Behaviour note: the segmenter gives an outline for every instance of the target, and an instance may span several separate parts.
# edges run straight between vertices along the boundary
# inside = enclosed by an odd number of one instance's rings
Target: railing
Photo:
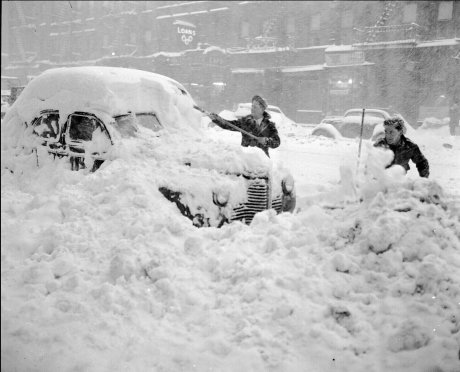
[[[262,36],[258,36],[254,38],[248,38],[246,39],[247,43],[247,48],[250,49],[269,49],[276,48],[278,45],[279,39],[275,37]]]
[[[419,41],[420,37],[420,31],[422,27],[414,23],[409,24],[366,27],[363,29],[354,29],[356,42],[361,44],[384,43],[391,43],[405,41]]]

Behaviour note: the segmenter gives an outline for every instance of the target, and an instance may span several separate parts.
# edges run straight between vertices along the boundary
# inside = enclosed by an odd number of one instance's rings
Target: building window
[[[295,28],[295,18],[293,17],[289,17],[291,18],[288,18],[286,26],[286,30],[287,34],[295,34],[296,29]]]
[[[416,22],[417,8],[417,4],[409,3],[410,4],[405,4],[403,16],[403,22],[406,23],[414,23]]]
[[[244,38],[249,37],[249,22],[245,21],[244,20],[241,24],[241,37]]]
[[[105,48],[109,47],[109,37],[106,33],[103,37],[103,47]]]
[[[132,32],[130,35],[130,43],[132,44],[136,44],[136,33]]]
[[[273,17],[265,20],[262,25],[262,35],[267,36],[272,36],[277,34],[277,19]]]
[[[342,28],[352,28],[353,26],[353,14],[351,10],[348,10],[344,12],[343,11],[341,23]]]
[[[438,20],[450,20],[452,19],[453,7],[453,1],[443,1],[439,3],[438,18]]]
[[[144,37],[146,43],[150,43],[152,40],[152,32],[149,30],[145,32]]]
[[[315,31],[320,30],[320,14],[316,14],[311,17],[311,19],[310,30]]]

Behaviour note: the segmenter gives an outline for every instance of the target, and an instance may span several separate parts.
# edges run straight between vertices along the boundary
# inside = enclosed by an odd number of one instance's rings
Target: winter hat
[[[263,108],[265,110],[267,107],[268,106],[266,101],[261,96],[257,95],[256,95],[252,98],[252,102],[255,101],[259,103]]]
[[[402,131],[403,134],[407,133],[406,132],[406,127],[404,122],[401,118],[397,117],[394,117],[384,120],[383,126],[391,126],[398,130]]]

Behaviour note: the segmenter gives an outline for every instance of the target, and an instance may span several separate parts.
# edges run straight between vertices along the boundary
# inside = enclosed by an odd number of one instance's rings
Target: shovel
[[[261,139],[260,138],[244,130],[229,122],[224,119],[221,118],[221,120],[225,122],[225,124],[257,140]],[[210,112],[207,111],[201,108],[196,105],[192,106],[197,110],[208,116],[210,115]]]

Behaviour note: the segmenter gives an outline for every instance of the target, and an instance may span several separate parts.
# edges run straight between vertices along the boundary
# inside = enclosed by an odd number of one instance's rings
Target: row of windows
[[[214,22],[208,22],[202,17],[196,22],[198,33],[197,37],[198,41],[212,43],[220,45],[221,39],[225,40],[222,47],[240,46],[241,38],[246,40],[259,35],[279,37],[284,34],[288,38],[295,35],[297,46],[310,46],[328,43],[330,35],[323,31],[330,19],[319,13],[308,16],[306,24],[301,23],[296,16],[289,16],[284,20],[280,17],[271,17],[261,20],[260,24],[247,20],[239,21],[234,26],[227,13],[215,19],[216,14],[211,18]],[[122,26],[122,33],[114,32],[107,33],[102,30],[92,30],[75,31],[71,34],[59,33],[60,37],[56,34],[52,41],[41,41],[37,43],[33,41],[36,35],[29,35],[33,29],[23,31],[28,34],[21,39],[15,31],[10,39],[12,52],[20,52],[21,47],[28,51],[37,49],[38,44],[46,44],[53,43],[58,54],[68,54],[80,47],[88,49],[84,40],[89,39],[87,44],[91,43],[91,39],[99,36],[102,42],[98,42],[107,50],[112,47],[135,47],[141,45],[147,53],[158,51],[152,49],[157,47],[165,51],[173,51],[167,47],[176,37],[170,22],[171,18],[159,25],[158,34],[156,34],[154,25],[150,24],[151,28],[135,30],[126,23]],[[451,22],[444,22],[451,20],[453,16],[453,1],[442,1],[436,4],[437,8],[438,25],[433,29],[436,37],[449,37],[453,27]],[[341,13],[340,20],[340,42],[347,44],[353,42],[353,26],[355,22],[362,22],[350,9],[344,8]],[[398,15],[403,23],[417,23],[417,11],[422,12],[417,2],[406,2]],[[239,29],[238,34],[231,38],[227,31],[232,28]],[[86,2],[69,2],[78,9]],[[62,46],[63,42],[71,45]]]
[[[72,14],[75,10],[80,13],[80,9],[83,9],[83,4],[86,4],[85,10],[91,14],[94,7],[94,1],[82,2],[84,1],[60,2],[51,13],[45,4],[41,5],[42,14],[51,14],[53,22],[60,21],[65,23],[66,15],[71,16],[73,21],[75,21],[75,14]],[[453,1],[440,1],[437,5],[437,21],[448,21],[453,19]],[[418,6],[417,2],[406,2],[402,11],[402,23],[417,23],[417,10]],[[121,2],[107,1],[102,1],[102,6],[110,11],[121,12],[127,9],[134,10],[135,4],[130,4],[135,2],[125,1]],[[330,16],[319,13],[309,16],[309,29],[312,31],[317,31],[321,29],[322,25]],[[354,24],[353,9],[344,9],[341,14],[340,21],[342,28],[352,28]],[[296,19],[293,17],[289,17],[286,23],[286,32],[291,34],[296,32]],[[246,37],[248,33],[248,26],[249,20],[242,25],[241,36]],[[36,20],[37,16],[32,16],[24,15],[27,20],[32,19]],[[43,25],[47,22],[39,22],[39,25],[29,24],[35,28]],[[15,25],[21,25],[23,21],[19,20]],[[224,16],[219,22],[229,17]],[[213,16],[217,15],[216,12]]]

